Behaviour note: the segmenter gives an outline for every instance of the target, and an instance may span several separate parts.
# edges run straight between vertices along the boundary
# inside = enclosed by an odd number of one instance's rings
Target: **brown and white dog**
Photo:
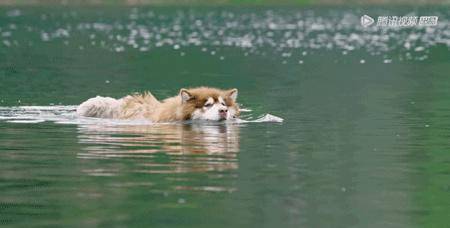
[[[218,121],[234,119],[239,116],[239,108],[236,102],[238,91],[237,89],[223,90],[215,88],[202,87],[187,89],[181,89],[179,95],[159,101],[150,93],[136,94],[127,96],[120,99],[99,96],[89,99],[81,104],[77,109],[77,114],[81,116],[103,118],[126,119],[146,119],[155,122],[167,122],[191,120],[203,120]]]

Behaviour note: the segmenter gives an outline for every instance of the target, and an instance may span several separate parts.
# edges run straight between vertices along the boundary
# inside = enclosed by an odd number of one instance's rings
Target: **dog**
[[[197,87],[188,89],[182,88],[177,96],[172,97],[159,101],[149,92],[138,94],[129,95],[120,99],[99,96],[89,99],[78,106],[77,113],[80,116],[89,117],[119,119],[145,119],[154,122],[169,122],[195,120],[220,121],[236,119],[240,115],[239,107],[236,101],[238,94],[237,88],[225,90],[207,87]]]

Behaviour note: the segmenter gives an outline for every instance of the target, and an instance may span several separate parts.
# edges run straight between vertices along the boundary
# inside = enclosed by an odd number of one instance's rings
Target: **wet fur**
[[[200,87],[190,89],[181,89],[179,95],[168,98],[160,102],[149,92],[127,96],[117,100],[112,98],[98,97],[92,98],[84,102],[78,107],[77,112],[81,116],[105,118],[130,119],[147,119],[156,122],[168,122],[189,120],[193,118],[194,112],[202,112],[203,107],[210,97],[217,103],[221,96],[223,100],[233,116],[237,117],[239,114],[239,108],[235,101],[237,94],[237,89],[225,90],[207,87]]]

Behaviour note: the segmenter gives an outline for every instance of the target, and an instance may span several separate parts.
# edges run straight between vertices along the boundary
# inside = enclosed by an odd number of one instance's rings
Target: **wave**
[[[0,107],[0,121],[3,121],[11,123],[31,123],[52,122],[60,124],[79,124],[83,125],[88,124],[115,125],[150,125],[156,123],[146,120],[128,120],[108,119],[84,117],[81,117],[76,114],[76,110],[77,106],[73,105],[65,106],[58,105],[60,106],[22,106]],[[246,115],[246,119],[239,119],[231,121],[226,121],[229,123],[258,123],[273,122],[280,123],[284,121],[283,118],[269,114],[265,114],[255,118],[247,117],[250,115]],[[251,112],[251,110],[246,109],[245,112]]]

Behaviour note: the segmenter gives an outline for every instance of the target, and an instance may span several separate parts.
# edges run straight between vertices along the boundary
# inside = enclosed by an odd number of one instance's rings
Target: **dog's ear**
[[[187,89],[182,88],[179,93],[181,97],[182,103],[184,103],[193,98],[193,97],[189,92]]]
[[[234,88],[235,89],[228,90],[226,94],[227,94],[227,96],[235,102],[237,98],[238,94],[238,89]]]

